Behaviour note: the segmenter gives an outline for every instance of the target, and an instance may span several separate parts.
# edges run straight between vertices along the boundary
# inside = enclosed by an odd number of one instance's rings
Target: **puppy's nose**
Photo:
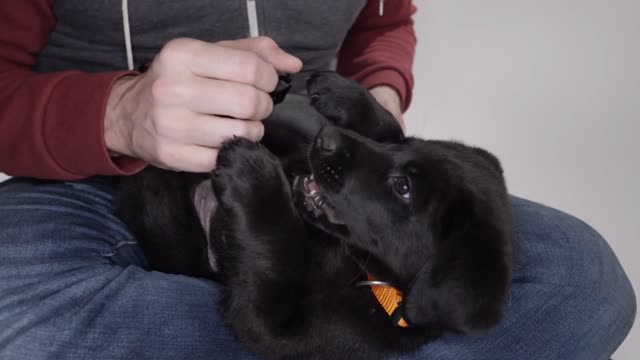
[[[324,152],[329,153],[333,153],[337,151],[340,146],[340,134],[332,128],[325,128],[319,135],[316,140],[315,144],[316,148]]]
[[[326,152],[334,152],[337,148],[337,144],[335,140],[334,142],[334,139],[327,137],[318,137],[316,144],[316,147]]]

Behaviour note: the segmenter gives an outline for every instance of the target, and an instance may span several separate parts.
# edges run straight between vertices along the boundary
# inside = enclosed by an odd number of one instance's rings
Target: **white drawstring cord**
[[[247,0],[246,4],[247,6],[248,21],[249,23],[250,37],[259,37],[259,27],[257,13],[256,0]]]
[[[131,40],[131,34],[129,20],[128,4],[128,0],[122,0],[122,9],[123,29],[125,42],[127,62],[128,67],[129,71],[134,69],[134,64],[132,47]]]
[[[122,0],[122,8],[123,30],[125,42],[128,69],[133,71],[134,65],[133,54],[131,40],[131,35],[129,19],[128,4],[128,0]],[[259,35],[256,12],[256,7],[255,0],[247,0],[248,11],[250,27],[250,36],[255,37]],[[384,12],[384,0],[379,0],[379,16],[383,16]]]

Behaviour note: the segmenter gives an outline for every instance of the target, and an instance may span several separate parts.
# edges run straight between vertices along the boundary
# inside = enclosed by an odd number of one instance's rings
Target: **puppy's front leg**
[[[381,105],[369,91],[357,83],[341,76],[334,72],[316,72],[307,81],[307,91],[311,98],[313,107],[321,114],[337,126],[348,129],[368,138],[382,142],[400,142],[404,137],[403,131],[395,117]]]
[[[289,184],[278,160],[263,146],[244,139],[237,139],[226,144],[219,154],[217,167],[212,176],[212,186],[220,203],[211,224],[211,240],[219,261],[221,279],[225,287],[222,306],[225,317],[241,340],[258,352],[273,351],[274,339],[293,329],[302,295],[307,263],[307,237],[304,226],[294,207]]]

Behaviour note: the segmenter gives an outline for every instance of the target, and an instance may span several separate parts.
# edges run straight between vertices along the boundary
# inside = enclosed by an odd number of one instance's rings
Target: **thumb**
[[[255,37],[236,40],[219,42],[218,45],[236,49],[254,52],[264,60],[272,65],[278,72],[293,73],[299,72],[302,68],[303,64],[300,59],[284,51],[269,37]]]

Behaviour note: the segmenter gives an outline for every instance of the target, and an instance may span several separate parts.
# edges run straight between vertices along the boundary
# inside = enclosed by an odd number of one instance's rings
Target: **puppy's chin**
[[[328,200],[328,198],[315,180],[313,174],[301,176],[296,176],[293,182],[292,187],[293,196],[295,205],[304,220],[308,223],[318,228],[323,231],[335,236],[342,237],[348,236],[349,232],[344,222],[339,218],[336,210]]]

